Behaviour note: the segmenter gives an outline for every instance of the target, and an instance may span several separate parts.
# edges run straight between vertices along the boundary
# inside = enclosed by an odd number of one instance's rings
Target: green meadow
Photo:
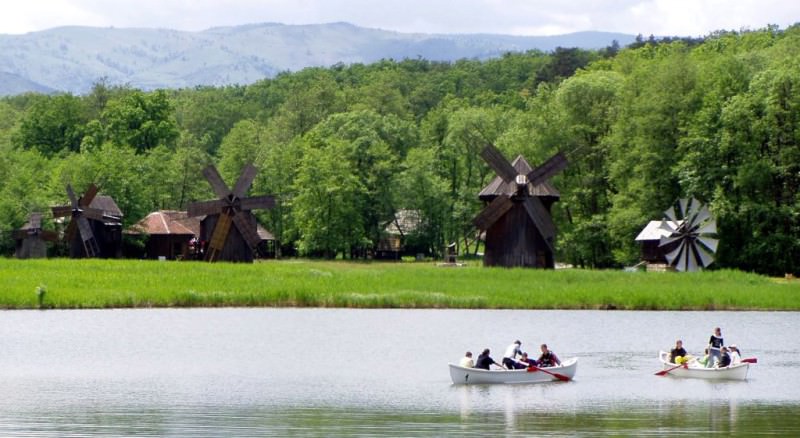
[[[290,260],[266,261],[249,264],[115,260],[73,260],[65,259],[31,260],[0,259],[0,309],[60,308],[203,307],[233,306],[399,308],[539,309],[694,310],[800,310],[800,281],[779,279],[729,270],[694,273],[658,273],[571,269],[549,270],[485,268],[475,261],[464,267],[439,267],[435,263],[409,262],[396,263]]]

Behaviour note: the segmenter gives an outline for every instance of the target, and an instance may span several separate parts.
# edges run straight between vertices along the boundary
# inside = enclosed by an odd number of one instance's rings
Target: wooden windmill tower
[[[254,252],[261,239],[257,233],[257,222],[250,210],[271,208],[275,205],[274,197],[269,195],[249,197],[245,195],[257,173],[257,169],[248,163],[244,168],[233,189],[229,189],[214,166],[210,165],[203,170],[203,174],[219,199],[190,203],[186,211],[189,217],[206,215],[201,221],[200,240],[209,242],[204,258],[209,261],[223,260],[228,261],[252,261]]]
[[[122,234],[122,213],[112,198],[108,196],[98,195],[98,188],[92,183],[81,198],[77,198],[70,184],[66,185],[66,191],[70,201],[70,205],[52,207],[53,217],[70,217],[71,219],[65,233],[65,240],[68,244],[70,257],[77,258],[88,257],[86,258],[99,257],[108,258],[121,256]]]
[[[520,155],[510,164],[493,145],[489,144],[481,151],[481,156],[498,175],[494,180],[482,190],[478,197],[488,203],[473,222],[478,229],[486,232],[484,266],[525,267],[554,268],[554,241],[556,230],[550,212],[551,205],[559,199],[560,195],[547,180],[568,166],[566,157],[560,152],[535,169]]]
[[[14,236],[16,241],[15,250],[15,256],[20,259],[35,258],[43,258],[47,256],[47,241],[55,241],[59,238],[55,232],[43,230],[41,225],[42,213],[31,213],[28,222],[22,226],[19,230],[15,231]]]

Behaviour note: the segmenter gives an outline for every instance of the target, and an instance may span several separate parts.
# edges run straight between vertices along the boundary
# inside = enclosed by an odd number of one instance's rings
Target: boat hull
[[[560,380],[547,372],[554,373],[568,377],[571,381],[575,374],[577,369],[577,358],[572,358],[562,362],[562,366],[544,368],[536,371],[529,371],[525,369],[515,370],[487,370],[476,368],[466,368],[453,364],[449,364],[451,378],[454,384],[516,384],[541,383]]]
[[[681,367],[673,369],[667,373],[668,376],[709,380],[746,380],[749,369],[749,363],[741,363],[723,368],[706,368],[699,364],[690,362],[687,367]],[[674,368],[676,364],[669,362],[669,353],[661,351],[659,355],[659,359],[662,364],[662,370]]]

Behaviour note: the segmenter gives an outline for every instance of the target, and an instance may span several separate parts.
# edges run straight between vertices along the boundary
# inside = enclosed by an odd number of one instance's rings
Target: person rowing
[[[508,369],[517,369],[517,357],[522,354],[521,347],[521,341],[517,340],[515,342],[508,346],[504,354],[502,361],[503,365]]]
[[[486,369],[484,370],[489,370],[491,365],[493,364],[503,369],[502,365],[494,361],[490,356],[490,349],[487,348],[479,355],[475,364],[475,368]]]
[[[541,347],[542,354],[540,356],[537,362],[539,367],[551,367],[561,365],[561,363],[555,353],[549,350],[547,344],[542,344]]]

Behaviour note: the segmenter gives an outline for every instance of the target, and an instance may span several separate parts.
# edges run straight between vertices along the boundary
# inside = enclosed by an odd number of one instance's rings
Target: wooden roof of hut
[[[199,216],[189,217],[186,211],[160,210],[149,214],[144,218],[126,230],[126,234],[169,235],[177,235],[200,236],[200,225],[205,216]],[[274,236],[260,224],[257,224],[257,234],[262,241],[268,241],[275,240]]]
[[[185,211],[160,210],[149,214],[144,218],[126,230],[127,234],[169,235],[185,235],[194,236],[199,234],[199,227],[200,219],[195,217],[189,218]]]
[[[106,219],[102,222],[107,225],[120,225],[123,214],[111,196],[97,194],[93,199],[89,205],[89,207],[102,210],[106,216],[110,217]],[[119,217],[119,220],[114,219]]]
[[[499,195],[503,194],[508,195],[513,195],[518,189],[516,184],[513,180],[506,184],[500,176],[496,176],[478,195],[481,200],[489,202]],[[533,196],[544,197],[560,198],[560,194],[556,188],[547,180],[537,185],[528,184],[529,193]],[[527,174],[532,171],[532,167],[520,154],[511,164],[519,174]]]

